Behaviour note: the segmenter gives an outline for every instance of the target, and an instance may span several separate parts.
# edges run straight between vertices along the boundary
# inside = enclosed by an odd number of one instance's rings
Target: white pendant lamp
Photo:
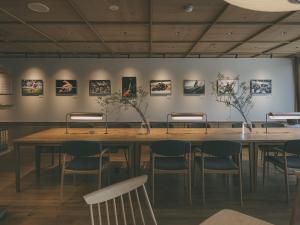
[[[225,0],[227,3],[243,8],[257,11],[274,12],[294,11],[300,10],[300,0]]]

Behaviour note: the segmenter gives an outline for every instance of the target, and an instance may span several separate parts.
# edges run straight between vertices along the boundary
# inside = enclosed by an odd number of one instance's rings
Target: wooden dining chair
[[[148,195],[145,186],[148,178],[146,174],[138,177],[132,178],[101,189],[91,193],[84,196],[83,197],[85,201],[89,206],[91,225],[99,224],[100,225],[105,224],[109,225],[112,224],[132,224],[136,225],[141,224],[145,225],[148,224],[152,224],[157,225],[157,221],[150,203]],[[153,223],[147,223],[146,216],[146,212],[150,213],[151,221]],[[117,207],[117,202],[119,202],[121,206]],[[143,205],[146,204],[147,208]],[[143,198],[146,201],[142,201]]]
[[[265,180],[266,166],[266,162],[268,162],[274,165],[283,172],[284,176],[286,195],[286,200],[288,203],[289,199],[289,192],[288,175],[295,175],[294,172],[296,170],[300,170],[300,140],[292,140],[286,142],[283,147],[277,147],[273,150],[275,151],[281,153],[277,155],[273,155],[265,156],[265,158],[263,166],[263,185]]]
[[[104,168],[108,168],[108,164],[109,160],[108,158],[104,158],[104,154],[108,152],[108,149],[102,149],[101,145],[96,142],[90,141],[69,141],[64,143],[63,144],[62,149],[63,155],[61,177],[61,196],[63,196],[64,178],[66,174],[73,174],[74,176],[77,174],[93,174],[98,175],[98,188],[100,188],[102,184],[101,185],[102,177],[102,172]],[[67,161],[67,156],[71,156],[71,160]]]
[[[192,203],[191,194],[191,144],[190,142],[175,140],[163,140],[161,141],[157,141],[152,143],[150,147],[151,147],[151,177],[152,183],[151,181],[152,197],[152,202],[153,206],[155,197],[154,193],[155,179],[155,174],[175,174],[184,175],[186,179],[188,188],[188,200],[190,204]]]
[[[237,142],[229,141],[204,141],[201,147],[201,158],[197,157],[196,160],[201,172],[202,184],[202,194],[203,204],[205,204],[205,174],[223,174],[228,175],[235,174],[239,176],[240,200],[240,204],[243,205],[242,184],[242,144]],[[234,158],[237,159],[237,162],[234,161]]]

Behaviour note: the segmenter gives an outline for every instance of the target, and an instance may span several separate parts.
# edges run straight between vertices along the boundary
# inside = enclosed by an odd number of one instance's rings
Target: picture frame
[[[137,96],[137,88],[136,77],[122,77],[122,97],[125,98],[133,98]]]
[[[89,83],[89,96],[107,96],[111,95],[111,81],[109,80],[90,80]]]
[[[21,90],[22,96],[43,96],[44,94],[44,84],[43,80],[36,80],[24,79],[22,80],[21,81]]]
[[[239,92],[238,91],[238,80],[229,79],[225,79],[223,80],[217,80],[217,94],[220,95],[229,95],[229,93],[233,87],[234,94],[235,93]]]
[[[272,80],[270,79],[261,80],[257,79],[252,79],[254,80],[250,80],[250,93],[254,95],[268,95],[272,94]]]
[[[150,83],[150,95],[153,96],[170,96],[172,93],[172,84],[171,80],[151,80]]]
[[[73,96],[77,95],[77,80],[56,80],[56,96]]]
[[[185,96],[196,96],[205,95],[205,80],[184,80],[183,83],[183,92]]]

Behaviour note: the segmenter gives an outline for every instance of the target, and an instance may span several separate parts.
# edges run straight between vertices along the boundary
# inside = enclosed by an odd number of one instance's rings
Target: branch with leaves
[[[140,87],[138,87],[137,90],[137,94],[135,98],[122,97],[122,96],[121,92],[115,92],[113,93],[109,96],[98,96],[97,98],[97,102],[99,105],[101,109],[101,111],[105,111],[108,115],[110,112],[109,107],[113,107],[113,110],[120,110],[124,106],[126,111],[130,106],[132,108],[138,113],[146,127],[145,128],[147,129],[147,133],[150,133],[150,127],[145,115],[146,115],[148,108],[148,104],[145,100],[149,93]]]
[[[224,75],[224,74],[219,73],[215,82],[211,82],[212,86],[213,94],[215,95],[217,103],[218,102],[223,103],[228,107],[232,107],[238,111],[241,115],[245,123],[248,125],[250,124],[250,120],[248,119],[248,115],[251,109],[253,108],[254,104],[252,97],[252,94],[251,94],[249,85],[246,84],[246,82],[240,82],[239,84],[239,76],[233,79],[237,81],[237,82],[233,82],[227,84],[224,90],[224,93],[227,93],[221,95],[218,90],[218,81],[221,80],[232,80]],[[250,131],[252,131],[252,127],[250,126],[246,126],[248,127]]]

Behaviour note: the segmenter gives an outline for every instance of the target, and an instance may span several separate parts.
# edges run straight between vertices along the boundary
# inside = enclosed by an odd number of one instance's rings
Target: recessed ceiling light
[[[225,35],[229,36],[233,34],[233,32],[229,32],[225,33]]]
[[[193,11],[194,7],[192,4],[186,4],[188,5],[184,5],[184,11],[188,13],[191,13]]]
[[[115,4],[111,5],[110,4],[109,9],[112,11],[118,11],[119,10],[119,6],[117,5],[113,5]]]
[[[50,11],[50,8],[46,5],[40,2],[31,2],[27,4],[27,7],[31,10],[35,12],[42,13],[46,13]]]

